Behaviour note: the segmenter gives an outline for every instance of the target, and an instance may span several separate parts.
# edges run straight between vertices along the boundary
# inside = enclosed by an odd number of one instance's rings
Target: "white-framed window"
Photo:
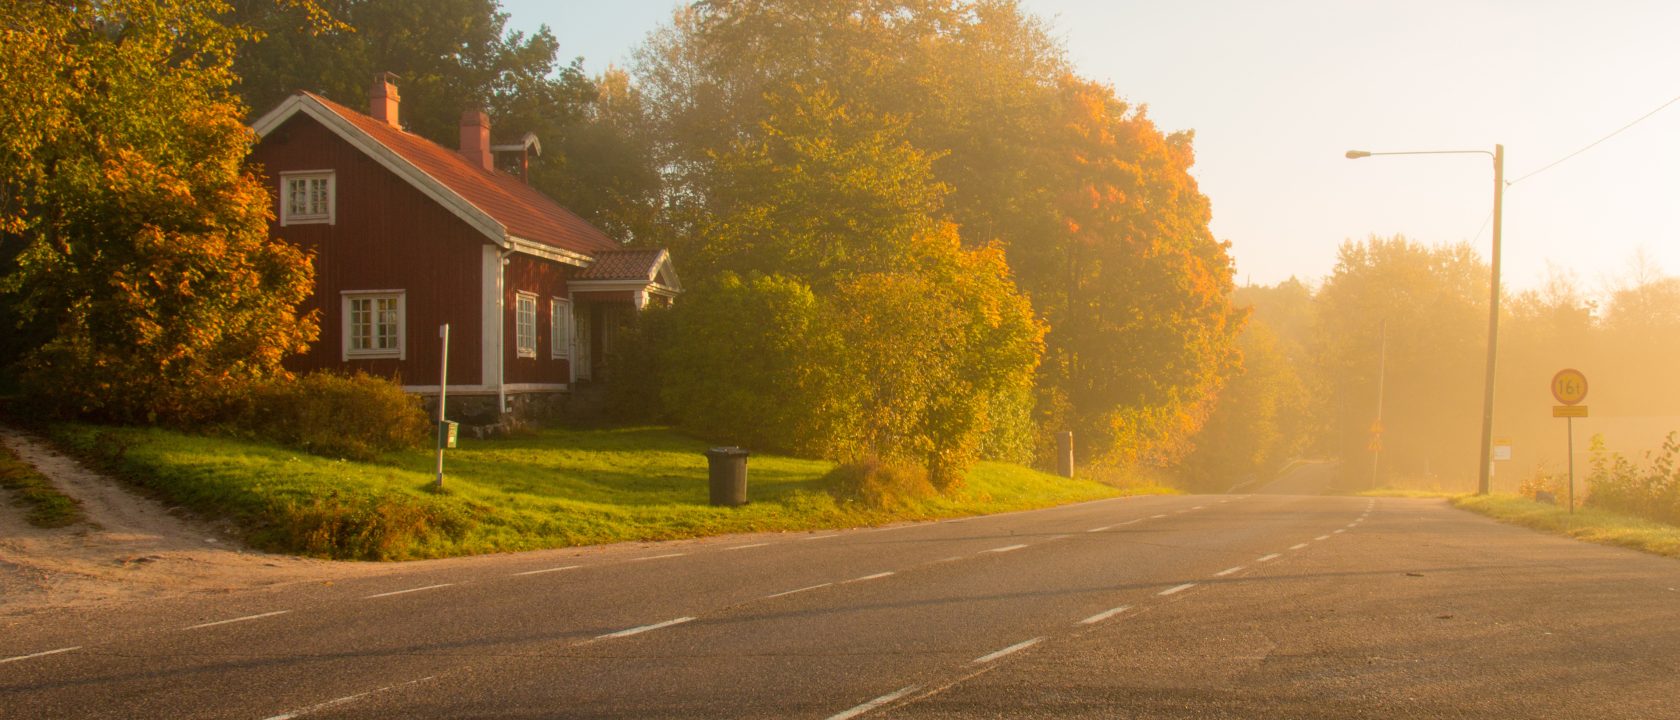
[[[405,341],[406,293],[401,290],[373,290],[369,291],[344,291],[342,295],[343,359],[364,358],[405,358]]]
[[[333,171],[284,172],[280,174],[280,225],[315,224],[332,224],[335,219],[335,177]]]
[[[517,357],[535,358],[537,354],[537,321],[536,317],[537,295],[520,291],[516,296],[516,339]]]
[[[555,359],[563,359],[568,357],[572,338],[572,313],[570,300],[565,298],[551,298],[550,303],[551,319],[551,357]]]

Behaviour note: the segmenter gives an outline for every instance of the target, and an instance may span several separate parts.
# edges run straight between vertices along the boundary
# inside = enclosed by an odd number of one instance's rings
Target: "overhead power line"
[[[1507,186],[1511,186],[1542,173],[1575,157],[1587,151],[1629,129],[1680,101],[1680,96],[1676,96],[1653,110],[1583,147],[1533,171],[1507,182]]]

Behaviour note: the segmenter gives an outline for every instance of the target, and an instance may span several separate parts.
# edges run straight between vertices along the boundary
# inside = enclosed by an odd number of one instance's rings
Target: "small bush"
[[[1643,468],[1619,454],[1608,453],[1602,436],[1594,436],[1591,445],[1591,469],[1587,481],[1590,490],[1588,500],[1589,505],[1672,525],[1680,525],[1680,457],[1680,436],[1671,432],[1660,451],[1645,454],[1651,464]]]
[[[859,462],[843,465],[830,472],[823,480],[837,500],[860,503],[874,509],[889,510],[933,497],[938,493],[924,469],[911,465],[885,463],[873,457]]]
[[[424,446],[429,439],[432,426],[421,409],[419,399],[405,393],[395,382],[358,372],[352,375],[318,371],[292,380],[275,380],[252,388],[238,423],[242,428],[257,435],[317,455],[361,461],[373,460],[383,452]]]
[[[375,497],[350,496],[335,491],[325,496],[314,498],[303,504],[289,502],[272,516],[277,520],[267,540],[284,549],[336,559],[379,560],[403,559],[412,548],[422,546],[431,535],[441,534],[460,539],[476,522],[452,508],[408,496],[387,494]]]
[[[1532,474],[1522,480],[1518,489],[1518,494],[1523,497],[1544,503],[1548,502],[1553,505],[1562,506],[1567,505],[1568,497],[1567,478],[1549,474],[1537,468]]]

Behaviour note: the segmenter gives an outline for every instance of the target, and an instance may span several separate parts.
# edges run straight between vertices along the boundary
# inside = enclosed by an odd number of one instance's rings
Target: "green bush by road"
[[[1564,507],[1512,495],[1463,495],[1451,500],[1455,506],[1490,516],[1501,521],[1597,543],[1631,548],[1671,557],[1680,557],[1680,528],[1606,510],[1589,507],[1578,509],[1573,515]]]
[[[659,428],[575,431],[554,428],[518,438],[487,441],[466,440],[446,457],[446,489],[439,494],[425,489],[433,478],[433,455],[418,451],[387,454],[377,464],[328,459],[261,442],[150,429],[68,424],[50,427],[52,438],[81,457],[166,499],[207,516],[232,519],[252,546],[268,550],[353,559],[409,559],[637,540],[662,540],[738,532],[838,528],[1026,509],[1141,492],[1169,492],[1154,486],[1119,489],[1086,480],[1068,480],[1012,465],[981,462],[955,492],[882,504],[853,499],[832,463],[759,454],[750,458],[750,504],[737,509],[707,506],[705,443]]]

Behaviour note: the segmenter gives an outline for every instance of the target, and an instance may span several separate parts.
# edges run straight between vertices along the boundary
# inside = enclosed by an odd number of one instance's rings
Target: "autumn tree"
[[[1385,368],[1382,447],[1383,474],[1459,476],[1476,476],[1486,340],[1488,271],[1467,244],[1427,246],[1397,235],[1342,243],[1334,271],[1317,294],[1318,324],[1315,352],[1324,380],[1319,394],[1335,435],[1334,447],[1351,482],[1370,483],[1370,440],[1376,412],[1380,371]],[[1386,333],[1386,363],[1382,356]]]
[[[213,397],[232,384],[280,373],[280,358],[301,348],[316,335],[315,319],[295,313],[311,286],[310,262],[297,249],[267,236],[271,199],[244,162],[254,139],[233,92],[232,58],[249,31],[219,21],[227,6],[217,0],[84,0],[54,3],[7,3],[0,7],[0,82],[15,98],[0,108],[0,173],[5,205],[0,210],[0,254],[12,259],[0,281],[8,309],[9,358],[21,373],[25,390],[50,409],[120,420],[190,421],[213,409]]]

